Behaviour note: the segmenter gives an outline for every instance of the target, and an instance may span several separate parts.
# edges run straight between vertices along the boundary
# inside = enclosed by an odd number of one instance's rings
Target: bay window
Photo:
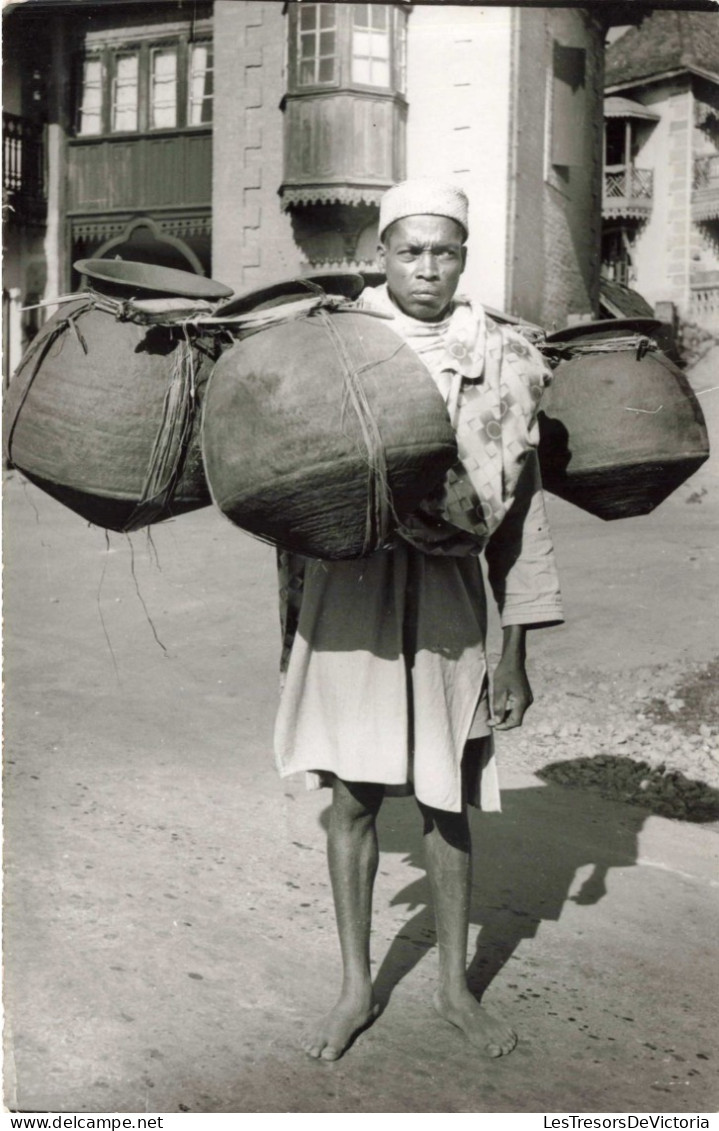
[[[310,88],[346,88],[350,86],[404,93],[404,68],[406,25],[406,13],[394,4],[312,3],[302,1],[289,4],[289,86],[291,91],[306,91]]]
[[[285,141],[284,176],[280,191],[283,209],[302,210],[320,205],[375,209],[383,190],[404,177],[406,104],[405,92],[407,7],[400,3],[311,3],[293,0],[288,5],[288,86],[283,100]],[[344,221],[335,216],[332,222],[342,226]]]

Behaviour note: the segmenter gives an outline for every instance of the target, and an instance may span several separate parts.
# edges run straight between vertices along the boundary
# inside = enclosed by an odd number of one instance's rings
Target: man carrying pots
[[[538,470],[536,411],[549,374],[541,355],[514,329],[494,323],[478,304],[456,294],[466,259],[469,202],[460,187],[422,178],[392,187],[381,201],[379,259],[387,284],[363,291],[359,305],[382,313],[424,362],[443,396],[456,433],[460,459],[436,493],[402,526],[393,546],[360,561],[322,562],[281,554],[281,590],[284,601],[284,685],[274,738],[281,775],[306,771],[309,784],[333,789],[327,852],[344,971],[338,1001],[308,1034],[303,1047],[313,1057],[334,1061],[377,1015],[370,972],[369,944],[373,885],[378,864],[376,818],[385,794],[414,794],[423,820],[426,863],[436,918],[439,964],[435,1008],[488,1057],[509,1053],[517,1041],[511,1026],[484,1009],[468,989],[466,978],[471,858],[467,805],[497,811],[499,800],[491,731],[519,727],[533,699],[525,668],[526,628],[562,622],[559,589]],[[485,552],[491,587],[501,615],[504,646],[489,689],[485,645],[487,614],[479,554]]]

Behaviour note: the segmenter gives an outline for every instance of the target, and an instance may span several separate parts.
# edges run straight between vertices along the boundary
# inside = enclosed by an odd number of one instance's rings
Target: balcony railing
[[[22,224],[36,224],[44,222],[47,210],[44,129],[42,125],[20,116],[3,112],[3,206],[4,218]]]
[[[639,169],[632,165],[624,166],[606,166],[604,172],[603,213],[604,218],[623,217],[645,219],[651,213],[653,198],[653,170]]]
[[[697,222],[708,221],[719,219],[719,153],[699,156],[694,159],[692,202],[692,219]]]

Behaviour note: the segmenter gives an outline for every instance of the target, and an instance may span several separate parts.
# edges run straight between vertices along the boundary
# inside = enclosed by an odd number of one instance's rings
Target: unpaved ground
[[[701,821],[719,818],[719,605],[716,583],[719,572],[719,349],[714,348],[689,373],[704,410],[714,447],[709,461],[651,515],[606,525],[551,497],[548,501],[565,597],[566,627],[534,635],[531,645],[536,658],[535,703],[527,729],[507,739],[513,758],[532,772],[545,768],[544,779],[598,789],[606,796],[635,801],[660,814]]]
[[[530,664],[536,701],[522,731],[501,736],[504,814],[475,819],[478,872],[472,897],[473,984],[518,1025],[521,1044],[508,1060],[486,1066],[430,1010],[434,936],[421,864],[421,836],[411,800],[386,804],[372,949],[384,1014],[338,1065],[315,1065],[297,1052],[303,1022],[326,1007],[338,964],[324,854],[327,797],[305,795],[301,782],[277,782],[270,753],[278,645],[273,554],[206,510],[130,539],[93,530],[11,474],[5,488],[6,719],[5,838],[6,1103],[24,1110],[305,1112],[414,1111],[703,1111],[717,1108],[715,978],[717,824],[713,807],[716,784],[716,587],[718,497],[715,460],[651,516],[608,525],[550,499],[568,624],[532,635]],[[699,389],[715,386],[716,357],[695,378]]]

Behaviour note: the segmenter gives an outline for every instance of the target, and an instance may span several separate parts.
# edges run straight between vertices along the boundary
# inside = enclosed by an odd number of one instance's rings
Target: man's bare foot
[[[451,997],[440,992],[436,993],[433,1000],[436,1010],[444,1019],[462,1030],[470,1042],[488,1057],[497,1057],[508,1054],[517,1044],[517,1035],[509,1026],[486,1011],[468,989]]]
[[[308,1055],[316,1059],[335,1060],[340,1058],[357,1035],[374,1021],[379,1013],[381,1007],[372,999],[371,989],[369,993],[357,994],[342,993],[332,1010],[317,1024],[316,1028],[305,1036],[302,1046]]]

